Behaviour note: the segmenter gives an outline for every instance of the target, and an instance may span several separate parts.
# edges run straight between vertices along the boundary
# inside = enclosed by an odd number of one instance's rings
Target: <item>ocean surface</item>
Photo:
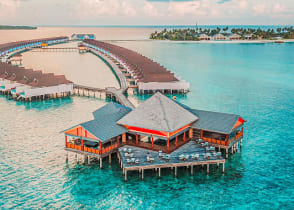
[[[176,179],[170,170],[163,170],[161,179],[157,179],[155,172],[147,171],[143,182],[138,173],[129,173],[128,182],[124,182],[121,169],[114,157],[110,166],[105,159],[102,171],[96,162],[89,164],[76,164],[74,156],[70,154],[68,164],[65,159],[63,130],[80,122],[92,119],[91,112],[100,107],[107,102],[89,98],[73,97],[69,99],[59,99],[41,102],[21,103],[9,100],[1,95],[0,100],[0,209],[16,208],[21,209],[49,208],[84,209],[251,209],[293,209],[294,203],[294,84],[294,43],[277,44],[271,43],[262,44],[186,43],[151,41],[146,41],[146,33],[150,28],[137,29],[133,28],[93,28],[99,31],[101,37],[106,37],[126,41],[113,41],[113,43],[135,50],[160,63],[191,84],[191,93],[176,99],[195,108],[201,109],[239,114],[247,120],[242,150],[230,157],[226,163],[225,174],[213,167],[209,175],[197,168],[192,177],[187,169],[180,169]],[[40,28],[41,31],[54,31],[53,34],[72,33],[74,29],[60,28]],[[12,32],[0,32],[0,44],[17,36]],[[43,35],[40,31],[24,32],[26,37]],[[128,33],[131,37],[141,39],[137,41],[127,41]],[[98,77],[86,77],[93,85]],[[114,30],[123,32],[121,37],[116,33],[110,36]],[[93,74],[97,74],[102,68],[93,68]],[[52,62],[62,62],[52,55]],[[148,97],[137,97],[141,102]],[[2,35],[6,34],[13,33],[10,38]],[[78,68],[71,67],[77,75]],[[87,75],[91,72],[91,68],[87,68]],[[23,61],[30,66],[33,62]],[[42,60],[42,55],[34,55]],[[43,63],[42,68],[48,68]],[[84,28],[77,28],[78,32]],[[60,57],[67,55],[60,53]],[[87,32],[92,31],[86,27]],[[102,64],[96,64],[104,68]]]

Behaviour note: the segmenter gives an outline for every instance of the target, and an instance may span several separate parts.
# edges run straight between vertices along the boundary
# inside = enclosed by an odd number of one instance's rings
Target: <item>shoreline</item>
[[[138,41],[142,41],[159,42],[178,43],[197,43],[202,44],[200,43],[207,44],[211,43],[216,44],[220,43],[222,44],[226,43],[227,44],[243,44],[241,43],[250,44],[258,44],[272,43],[276,43],[276,41],[282,41],[285,43],[293,43],[294,41],[294,39],[290,39],[272,40],[218,40],[220,41],[214,40],[204,40],[200,41],[188,40],[182,40],[178,41],[174,40],[165,40],[147,39],[143,39],[125,40],[115,40],[111,39],[113,40],[102,40],[100,41],[117,42],[115,41],[119,42]]]

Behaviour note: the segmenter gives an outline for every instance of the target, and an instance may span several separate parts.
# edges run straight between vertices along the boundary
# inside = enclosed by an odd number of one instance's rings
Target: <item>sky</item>
[[[0,25],[34,25],[38,26],[43,25],[195,25],[196,21],[200,25],[294,25],[294,0],[0,0]]]

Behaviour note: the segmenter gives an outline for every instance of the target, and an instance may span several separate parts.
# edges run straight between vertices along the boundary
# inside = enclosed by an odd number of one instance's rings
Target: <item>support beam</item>
[[[209,173],[209,164],[207,164],[207,173]]]
[[[170,141],[169,143],[169,137],[167,140],[167,152],[169,152],[169,145]]]
[[[225,171],[225,162],[223,162],[222,167],[223,165],[222,170],[223,174]]]
[[[184,132],[184,134],[183,139],[185,143],[186,140],[186,132]]]
[[[193,176],[193,165],[191,165],[191,176]]]
[[[90,156],[88,156],[88,164],[90,164],[90,160],[91,162],[90,157]]]
[[[109,155],[109,164],[111,164],[111,152]]]
[[[125,181],[127,181],[127,170],[125,170]]]
[[[161,168],[158,168],[159,172],[159,179],[161,176]]]
[[[177,167],[175,167],[175,177],[177,177]]]
[[[176,136],[176,139],[175,144],[177,148],[178,145],[178,136]]]
[[[138,139],[138,134],[136,134],[136,145],[138,145],[139,137]]]
[[[100,157],[100,169],[102,169],[102,157]]]
[[[144,169],[142,167],[142,180],[144,180]]]

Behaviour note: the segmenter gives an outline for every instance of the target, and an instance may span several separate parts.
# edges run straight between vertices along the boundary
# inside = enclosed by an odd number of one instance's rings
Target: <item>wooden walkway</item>
[[[92,96],[96,98],[96,97],[102,99],[102,98],[106,99],[107,97],[111,99],[112,100],[116,101],[123,105],[131,108],[134,109],[135,107],[127,98],[123,92],[123,90],[122,89],[118,89],[113,87],[109,87],[105,89],[97,88],[90,87],[81,85],[74,84],[74,89],[76,94],[80,96]],[[104,94],[104,96],[101,96],[101,94]]]
[[[121,89],[123,93],[128,89],[128,85],[126,77],[124,75],[117,65],[109,58],[108,57],[97,50],[90,49],[90,53],[91,52],[101,58],[112,70],[116,76],[120,84]]]
[[[30,51],[33,52],[79,52],[79,48],[75,47],[61,47],[63,48],[59,47],[60,48],[56,47],[46,47],[42,48],[31,48]]]

